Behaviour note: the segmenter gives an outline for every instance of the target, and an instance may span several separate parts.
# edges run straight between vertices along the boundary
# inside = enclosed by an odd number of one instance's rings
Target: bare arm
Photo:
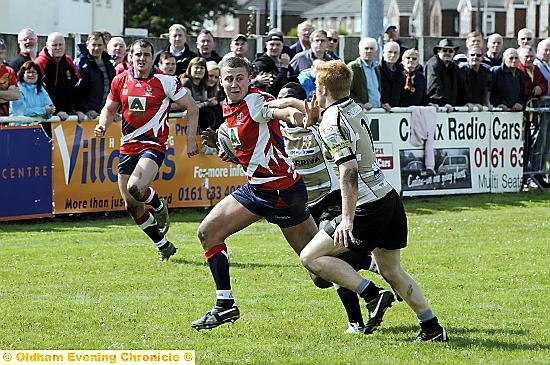
[[[355,240],[352,233],[353,229],[353,222],[355,214],[355,210],[358,197],[358,169],[357,160],[353,159],[343,163],[338,166],[339,170],[340,182],[342,201],[342,221],[335,230],[334,237],[335,246],[340,247],[349,247],[350,241],[348,240]]]
[[[102,109],[100,114],[98,123],[94,129],[94,133],[96,137],[100,137],[104,136],[107,129],[113,123],[115,114],[120,107],[120,103],[113,101],[109,98],[107,98],[105,105]]]
[[[291,107],[288,107],[280,109],[273,109],[273,114],[274,118],[284,121],[294,126],[303,126],[303,123],[305,115],[299,110],[295,108]]]
[[[196,141],[196,137],[198,125],[198,121],[199,109],[196,104],[195,100],[191,97],[191,93],[189,92],[181,98],[173,102],[187,112],[187,116],[188,122],[186,135],[187,137],[187,155],[190,157],[199,153]]]

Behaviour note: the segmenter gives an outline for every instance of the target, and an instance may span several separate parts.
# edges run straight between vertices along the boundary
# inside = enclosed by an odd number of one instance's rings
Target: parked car
[[[446,156],[443,160],[438,169],[438,173],[441,175],[452,174],[457,178],[467,178],[469,175],[469,166],[468,157],[465,155],[455,155],[453,156]]]

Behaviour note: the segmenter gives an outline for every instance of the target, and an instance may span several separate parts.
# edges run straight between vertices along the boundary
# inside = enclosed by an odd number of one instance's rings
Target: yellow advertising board
[[[121,131],[120,124],[114,123],[103,138],[94,137],[94,122],[60,122],[52,124],[52,136],[53,192],[54,214],[113,211],[124,210],[124,204],[118,189],[117,177]],[[170,207],[205,207],[213,205],[240,186],[247,182],[240,166],[222,161],[215,155],[206,155],[201,152],[198,156],[188,157],[186,151],[186,136],[187,120],[184,118],[170,119],[170,132],[165,159],[157,177],[152,185],[159,195],[167,199]],[[200,136],[196,139],[200,146]]]

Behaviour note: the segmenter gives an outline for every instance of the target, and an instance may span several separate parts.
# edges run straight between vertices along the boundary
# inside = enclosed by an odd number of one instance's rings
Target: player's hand
[[[217,148],[219,149],[218,156],[222,161],[226,162],[237,163],[229,157],[223,150],[219,144],[218,142],[217,144]]]
[[[202,144],[208,146],[208,147],[217,148],[217,140],[218,140],[216,132],[210,128],[207,128],[207,129],[201,132]]]
[[[320,107],[317,101],[316,95],[314,95],[311,101],[304,100],[304,105],[306,117],[304,120],[304,128],[306,128],[313,125],[318,124],[320,120]]]
[[[97,124],[94,129],[94,135],[97,137],[103,137],[105,134],[106,128],[103,126],[99,124]]]
[[[352,231],[353,231],[353,222],[347,222],[343,219],[336,228],[334,234],[334,246],[341,248],[347,248],[351,246],[355,241]]]

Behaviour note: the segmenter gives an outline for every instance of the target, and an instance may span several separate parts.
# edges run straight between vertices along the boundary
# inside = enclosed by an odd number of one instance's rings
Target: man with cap
[[[290,57],[287,53],[283,53],[283,34],[278,31],[268,33],[265,45],[266,51],[255,59],[253,63],[255,64],[259,73],[258,77],[256,77],[256,86],[266,91],[272,95],[276,96],[284,85],[290,81],[297,81],[295,72],[290,65]],[[265,74],[269,74],[271,79],[267,82],[258,82],[258,78]]]
[[[453,106],[457,105],[457,94],[458,87],[457,66],[452,60],[459,47],[454,46],[451,40],[443,38],[433,50],[434,54],[425,64],[425,72],[427,80],[427,94],[429,102],[440,106],[444,106],[451,111]]]
[[[258,73],[257,68],[246,56],[248,49],[247,37],[243,34],[236,34],[232,39],[230,46],[230,52],[226,53],[219,63],[220,67],[226,59],[230,57],[238,57],[244,59],[248,63],[250,70],[250,74],[253,79]]]

